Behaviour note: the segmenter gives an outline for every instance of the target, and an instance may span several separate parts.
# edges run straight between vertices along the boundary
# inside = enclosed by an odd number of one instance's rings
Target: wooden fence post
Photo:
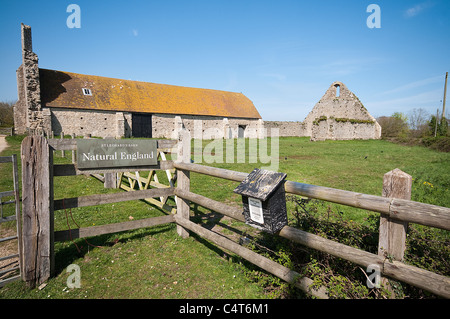
[[[184,129],[179,132],[177,148],[177,157],[176,162],[190,163],[191,145],[189,132]],[[190,191],[190,172],[187,170],[183,170],[177,169],[177,188],[178,188],[184,191]],[[178,216],[184,219],[189,219],[190,214],[190,210],[189,201],[184,199],[177,196],[176,198],[177,212],[177,216]],[[181,226],[177,225],[177,233],[183,238],[187,238],[189,235],[188,231]]]
[[[378,255],[399,261],[403,261],[404,254],[406,246],[406,238],[408,223],[396,220],[380,215],[379,238]],[[396,168],[384,175],[382,196],[384,197],[411,200],[412,177],[408,174]],[[391,293],[392,297],[394,297],[392,287],[389,286],[386,278],[382,278],[382,283]]]
[[[28,287],[33,288],[49,279],[53,272],[54,264],[54,260],[53,237],[54,233],[53,220],[53,152],[49,147],[47,139],[42,136],[28,136],[23,140],[21,148],[22,172],[22,228],[23,270],[23,280],[27,282]]]
[[[76,155],[75,150],[72,150],[72,163],[76,163]],[[75,139],[75,133],[72,133],[71,136],[72,139]]]

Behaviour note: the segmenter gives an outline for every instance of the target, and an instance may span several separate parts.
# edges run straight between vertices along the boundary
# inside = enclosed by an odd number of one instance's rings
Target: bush
[[[329,298],[372,299],[382,299],[389,298],[389,292],[382,287],[378,289],[371,289],[367,287],[367,276],[364,269],[349,261],[312,249],[304,247],[286,239],[264,233],[262,233],[248,246],[253,250],[299,273],[312,279],[315,287],[325,286]],[[369,215],[364,225],[345,219],[341,212],[333,211],[327,203],[323,201],[288,195],[287,200],[294,203],[294,209],[290,214],[289,225],[305,231],[353,247],[375,254],[378,252],[379,214],[375,213]],[[449,261],[450,249],[448,238],[448,232],[415,224],[409,226],[408,230],[405,257],[405,263],[443,275],[448,276],[450,267]],[[265,287],[272,297],[283,298],[303,298],[308,297],[301,291],[251,266],[247,274],[249,279]],[[437,298],[433,294],[405,283],[389,280],[394,290],[397,298]]]
[[[380,125],[382,129],[381,138],[395,138],[399,137],[403,138],[407,137],[409,132],[408,128],[407,119],[403,114],[399,113],[395,113],[389,117],[384,116],[377,119],[377,120]]]
[[[438,151],[446,152],[450,152],[450,137],[448,136],[439,136],[435,137],[427,137],[422,139],[422,144],[425,146]]]

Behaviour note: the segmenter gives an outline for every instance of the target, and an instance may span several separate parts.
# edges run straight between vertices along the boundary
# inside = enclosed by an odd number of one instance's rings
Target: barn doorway
[[[133,113],[132,116],[132,136],[135,137],[142,137],[151,138],[152,136],[152,115],[150,114]]]
[[[245,136],[246,125],[238,125],[238,138],[244,138]]]

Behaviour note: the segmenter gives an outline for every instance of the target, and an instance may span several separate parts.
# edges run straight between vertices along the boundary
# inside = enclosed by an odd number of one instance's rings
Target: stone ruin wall
[[[302,122],[286,121],[264,121],[264,126],[267,130],[268,137],[269,136],[271,136],[271,129],[278,129],[279,136],[284,137],[298,137],[307,136],[306,133],[305,126]]]
[[[377,122],[375,118],[371,116],[355,94],[348,89],[342,82],[334,82],[329,88],[307,116],[304,122],[307,136],[310,136],[312,141],[324,140],[328,139],[337,140],[362,139],[377,139],[381,138],[381,127]]]
[[[349,121],[337,121],[336,119],[330,118],[325,120],[319,121],[312,125],[311,136],[311,141],[332,140],[342,140],[365,139],[378,139],[377,128],[378,123],[375,122],[371,123],[352,123]],[[378,131],[381,133],[381,130]]]
[[[41,109],[40,89],[38,59],[38,56],[32,50],[31,27],[21,24],[21,30],[22,56],[22,64],[18,69],[16,73],[18,86],[18,101],[14,106],[15,134],[22,134],[26,133],[30,134],[43,134],[51,129],[50,111]]]
[[[262,138],[264,125],[261,119],[235,118],[226,118],[210,116],[179,115],[161,114],[152,114],[152,136],[155,138],[178,138],[178,132],[185,128],[189,132],[192,138],[197,138],[201,133],[202,139],[225,138],[238,138],[239,125],[245,127],[244,138]]]
[[[334,82],[329,88],[307,116],[303,122],[281,121],[265,121],[264,124],[268,131],[272,128],[279,128],[279,136],[295,136],[300,137],[305,136],[309,136],[311,141],[328,140],[375,139],[381,138],[381,126],[377,123],[376,119],[371,116],[355,94],[348,89],[342,82]]]

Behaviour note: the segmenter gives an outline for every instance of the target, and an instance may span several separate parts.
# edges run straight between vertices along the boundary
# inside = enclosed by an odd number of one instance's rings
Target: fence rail
[[[381,213],[397,220],[410,222],[447,230],[450,230],[450,208],[438,206],[407,200],[377,196],[313,185],[290,181],[286,181],[285,186],[285,192],[293,194],[323,200],[335,203]],[[192,163],[174,163],[175,168],[203,174],[239,182],[245,179],[248,174],[219,168],[205,166]]]
[[[176,169],[176,178],[172,179],[173,185],[159,185],[158,181],[153,181],[158,188],[144,189],[150,185],[150,178],[144,179],[138,174],[121,174],[127,178],[135,177],[131,184],[139,184],[140,189],[125,193],[82,196],[77,198],[53,199],[53,176],[60,176],[86,174],[86,171],[78,171],[76,164],[64,165],[53,165],[52,150],[76,150],[75,140],[46,140],[40,137],[27,137],[22,143],[24,199],[24,233],[24,251],[26,258],[24,280],[34,285],[48,279],[53,270],[53,241],[71,238],[92,236],[173,222],[177,224],[177,233],[184,238],[189,236],[189,231],[196,233],[220,246],[233,252],[275,275],[309,293],[321,298],[327,298],[324,287],[314,290],[310,288],[312,281],[287,268],[190,221],[190,201],[197,204],[240,221],[244,221],[241,208],[236,208],[195,193],[190,191],[190,172],[241,182],[249,174],[241,172],[211,167],[190,163],[190,147],[181,137],[177,146],[177,161],[160,161],[159,169]],[[450,209],[443,207],[415,202],[405,199],[370,195],[289,181],[285,181],[285,192],[377,212],[390,223],[398,223],[412,222],[447,230],[450,230]],[[347,246],[286,225],[277,235],[305,246],[345,259],[362,266],[378,265],[383,275],[411,284],[446,298],[450,298],[450,278],[403,263],[399,257],[393,260],[382,255],[370,253],[353,247]],[[106,203],[154,197],[166,198],[174,194],[176,198],[176,214],[114,224],[83,228],[69,231],[53,232],[53,211],[71,207],[82,207]],[[158,143],[158,148],[173,148],[177,140]],[[87,173],[93,174],[118,172],[104,170]],[[391,237],[389,227],[387,232],[379,235]],[[34,188],[35,184],[40,186],[38,193]],[[137,169],[127,169],[135,173]],[[155,170],[154,166],[146,170]],[[396,178],[392,173],[389,178]]]
[[[0,135],[4,135],[11,136],[13,135],[13,127],[3,127],[1,128],[0,129]]]
[[[339,204],[376,211],[398,220],[412,222],[444,229],[450,229],[450,208],[441,207],[407,200],[394,199],[346,191],[289,181],[285,182],[285,191],[289,193],[333,202]],[[432,292],[446,298],[450,298],[450,278],[397,261],[392,261],[385,257],[341,244],[286,225],[279,233],[279,236],[286,238],[305,246],[314,249],[348,260],[356,264],[366,267],[370,265],[379,265],[382,274]],[[176,188],[174,193],[178,196],[225,215],[243,221],[241,210],[188,191]],[[192,163],[179,163],[174,163],[175,168],[239,182],[245,179],[248,174],[219,168],[209,167]],[[179,223],[180,219],[178,217],[175,222]]]

